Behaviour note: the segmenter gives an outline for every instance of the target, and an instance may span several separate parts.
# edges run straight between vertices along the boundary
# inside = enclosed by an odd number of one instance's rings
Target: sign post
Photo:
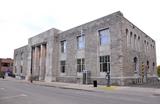
[[[142,64],[142,73],[141,71],[142,75],[142,79],[144,79],[144,64]]]
[[[107,83],[107,87],[110,87],[110,73],[111,72],[107,71],[106,76]]]

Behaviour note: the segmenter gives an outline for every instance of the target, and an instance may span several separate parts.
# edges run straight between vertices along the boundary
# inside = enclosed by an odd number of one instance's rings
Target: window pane
[[[110,56],[106,55],[108,56],[104,56],[105,60],[104,58],[104,62],[110,62]]]
[[[62,41],[61,42],[61,52],[64,53],[66,52],[66,40]]]
[[[77,65],[77,72],[81,72],[81,65]]]
[[[110,44],[109,43],[109,31],[108,30],[110,29],[103,29],[105,30],[101,30],[99,31],[100,41],[100,45]]]
[[[62,64],[65,65],[65,61],[62,61]]]
[[[65,73],[65,66],[61,66],[61,72],[64,73]]]
[[[85,65],[82,65],[82,71],[85,70]]]
[[[61,52],[63,53],[64,52],[63,43],[61,43]]]
[[[64,53],[66,53],[66,41],[64,41]]]
[[[65,71],[65,66],[63,66],[63,74]]]
[[[61,68],[61,72],[64,73],[65,73],[65,61],[60,61]]]
[[[102,62],[102,56],[100,56],[100,62]]]
[[[100,56],[100,62],[104,62],[104,57],[102,56]]]
[[[108,56],[108,61],[106,62],[110,62],[110,56],[108,54],[107,58]]]
[[[65,65],[65,61],[61,61],[61,65]]]
[[[82,60],[82,64],[86,63],[85,62],[84,57]]]
[[[80,72],[82,72],[82,64],[80,64],[79,67]]]
[[[108,57],[106,56],[104,56],[105,60],[104,62],[108,62]]]
[[[103,63],[103,72],[107,72],[107,63]]]
[[[83,34],[82,36],[78,36],[77,39],[77,45],[78,49],[83,49],[85,46],[85,36]]]
[[[77,64],[81,64],[81,59],[77,59]]]

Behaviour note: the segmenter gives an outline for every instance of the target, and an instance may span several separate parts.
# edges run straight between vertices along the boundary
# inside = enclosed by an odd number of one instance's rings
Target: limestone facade
[[[28,56],[28,45],[24,46],[14,50],[14,60],[13,64],[14,64],[13,68],[14,70],[13,71],[16,77],[16,78],[21,79],[25,79],[25,78],[27,74],[27,67],[28,69],[27,65],[28,61],[27,62]]]
[[[77,83],[83,83],[84,77],[84,73],[87,69],[89,80],[88,80],[91,84],[95,80],[97,80],[99,84],[106,84],[106,73],[108,72],[110,76],[112,84],[123,85],[132,84],[135,80],[142,81],[147,78],[151,78],[156,77],[156,60],[155,41],[147,35],[137,27],[125,18],[121,12],[116,12],[109,15],[65,31],[61,31],[54,28],[33,37],[28,40],[28,44],[26,49],[27,57],[25,57],[26,62],[25,66],[25,74],[27,80],[31,75],[34,80],[55,81]],[[18,58],[13,59],[15,62],[19,60]],[[16,63],[13,65],[16,66],[20,64]]]

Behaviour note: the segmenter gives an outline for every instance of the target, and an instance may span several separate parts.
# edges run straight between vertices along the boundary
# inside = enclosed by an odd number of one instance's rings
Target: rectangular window
[[[77,38],[77,48],[80,49],[84,49],[85,47],[85,36],[83,35],[79,36]]]
[[[102,29],[104,30],[99,30],[99,37],[100,45],[106,45],[110,43],[110,38],[109,29]]]
[[[62,41],[61,42],[61,53],[66,53],[66,40]]]
[[[100,72],[105,72],[109,71],[110,73],[110,56],[108,55],[106,56],[100,56],[100,60],[99,58],[100,62]]]
[[[9,67],[10,66],[9,63],[2,63],[1,65],[4,67]]]
[[[85,70],[85,59],[83,58],[81,59],[77,59],[77,72],[83,72],[81,71]]]
[[[21,53],[21,60],[23,60],[23,57],[24,53],[22,51]]]
[[[64,61],[60,61],[60,63],[61,73],[65,73],[65,67],[66,69],[65,65],[66,67],[66,62],[63,60]]]

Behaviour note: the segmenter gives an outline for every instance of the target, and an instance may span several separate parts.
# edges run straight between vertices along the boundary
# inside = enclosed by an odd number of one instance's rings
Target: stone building
[[[148,79],[152,79],[156,77],[156,60],[155,41],[123,16],[122,12],[116,12],[109,15],[65,31],[61,31],[54,28],[44,32],[29,39],[28,42],[27,48],[21,48],[17,49],[15,53],[21,53],[21,49],[27,54],[24,60],[26,60],[26,64],[23,64],[25,69],[26,79],[32,76],[33,80],[55,81],[77,83],[83,83],[85,79],[89,83],[91,83],[95,80],[100,84],[106,84],[106,73],[108,73],[111,79],[111,84],[124,85],[131,84],[136,82],[141,83],[148,78]],[[20,61],[20,58],[16,58],[17,57],[22,54],[15,54],[15,60],[14,68],[21,64],[16,62]]]

